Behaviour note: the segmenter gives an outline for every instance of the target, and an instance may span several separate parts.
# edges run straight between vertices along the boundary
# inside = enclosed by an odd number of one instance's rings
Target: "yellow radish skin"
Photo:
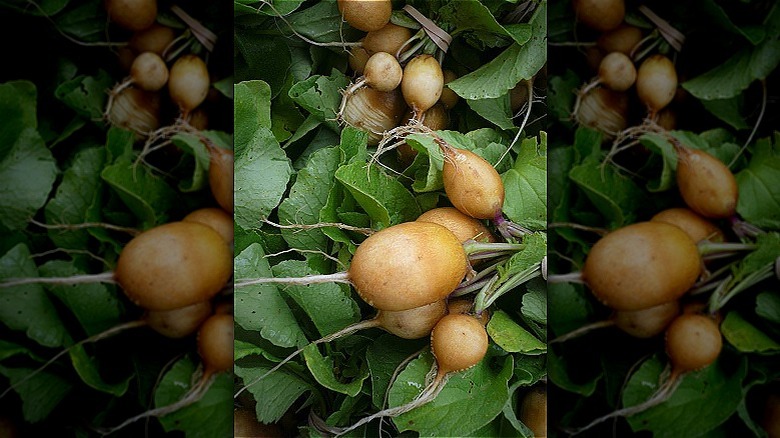
[[[380,310],[376,318],[379,327],[403,339],[419,339],[430,335],[433,328],[441,318],[447,314],[447,307],[446,300],[441,300],[419,307],[407,310],[399,311],[394,311]]]
[[[161,56],[166,48],[172,43],[175,37],[175,33],[173,29],[169,27],[154,23],[148,28],[134,33],[127,45],[136,53],[151,52]]]
[[[449,115],[444,105],[440,102],[430,108],[423,114],[421,123],[428,128],[434,131],[443,130],[448,128],[450,123]],[[411,164],[418,152],[411,148],[406,141],[397,147],[398,156],[401,162],[407,165]],[[406,124],[410,123],[413,119],[414,115],[411,110],[407,110],[403,118]]]
[[[547,393],[545,387],[535,387],[526,394],[521,402],[519,418],[521,422],[529,428],[532,432],[534,437],[547,437]]]
[[[651,56],[644,60],[637,71],[636,82],[636,90],[640,100],[646,105],[651,115],[653,115],[668,105],[673,99],[677,91],[677,74],[674,65],[670,59],[662,55],[657,54]]]
[[[357,46],[351,48],[350,53],[348,60],[350,67],[357,75],[363,75],[365,66],[367,62],[371,55],[364,47]]]
[[[191,54],[182,56],[173,65],[170,70],[168,85],[168,90],[171,98],[179,107],[182,113],[186,114],[200,105],[207,97],[210,86],[210,79],[207,67],[205,63],[200,57]]]
[[[619,52],[628,56],[632,50],[642,39],[642,30],[638,27],[622,24],[614,29],[601,35],[597,41],[597,46],[605,53]]]
[[[145,318],[150,328],[164,336],[170,338],[182,338],[190,335],[196,332],[199,327],[212,313],[212,306],[210,301],[204,301],[180,308],[162,311],[148,311]]]
[[[363,41],[363,48],[371,54],[382,52],[386,52],[394,56],[405,42],[411,38],[412,34],[410,29],[390,23],[379,29],[374,31],[368,32]]]
[[[152,52],[145,52],[138,55],[133,62],[130,69],[130,75],[133,79],[133,82],[140,88],[147,91],[157,91],[166,85],[169,77],[169,72],[167,66],[162,58],[158,55]]]
[[[665,303],[645,309],[630,311],[618,311],[613,315],[613,319],[617,328],[630,335],[637,338],[651,338],[663,332],[667,327],[680,313],[680,306],[678,301],[673,301]]]
[[[490,163],[469,150],[453,149],[445,151],[445,158],[443,166],[443,182],[446,194],[454,206],[463,213],[471,217],[479,219],[492,219],[502,212],[504,197],[504,186],[500,176]]]
[[[612,52],[605,56],[602,60],[599,67],[599,79],[604,85],[615,91],[627,91],[635,82],[637,74],[636,68],[630,58],[624,54],[619,52]]]
[[[169,310],[208,300],[220,291],[232,274],[232,254],[222,237],[210,227],[198,223],[188,222],[172,222],[146,231],[133,238],[124,248],[120,254],[115,272],[115,277],[131,301],[143,308],[150,310]]]
[[[578,123],[597,130],[605,134],[605,140],[613,137],[628,126],[628,119],[629,103],[628,96],[624,93],[610,90],[606,88],[597,87],[590,90],[582,96],[580,104],[575,115]]]
[[[198,351],[205,365],[206,373],[214,373],[232,370],[234,359],[233,350],[234,328],[234,323],[232,315],[224,314],[218,314],[212,316],[205,321],[198,332]]]
[[[157,4],[156,0],[105,0],[104,5],[112,22],[127,30],[136,31],[140,31],[148,28],[155,22],[157,15]]]
[[[707,316],[688,313],[679,316],[672,322],[666,332],[666,350],[673,367],[673,373],[682,373],[702,369],[715,361],[722,350],[722,339],[720,331],[715,321]]]
[[[446,109],[452,109],[457,103],[460,97],[453,90],[447,87],[443,87],[439,101],[439,102],[443,104]],[[458,76],[453,72],[449,70],[443,70],[444,80],[444,86],[458,78]]]
[[[222,209],[229,213],[233,214],[234,204],[233,192],[234,184],[234,155],[233,151],[220,148],[213,148],[210,150],[209,185],[213,196]]]
[[[442,93],[444,82],[444,76],[441,67],[436,59],[430,55],[418,55],[407,63],[403,71],[403,78],[401,84],[401,88],[405,101],[414,112],[418,115],[426,111],[434,105],[439,99]]]
[[[460,314],[452,314],[444,317],[437,323],[431,334],[431,348],[439,368],[438,374],[442,375],[447,373],[463,371],[476,365],[484,358],[488,347],[488,338],[486,330],[478,320],[471,316]]]
[[[379,30],[389,22],[392,12],[392,4],[390,0],[338,0],[338,7],[345,21],[351,26],[359,30],[367,32]]]
[[[190,213],[181,220],[185,222],[197,222],[208,226],[217,231],[227,244],[230,245],[233,243],[234,232],[233,221],[232,217],[223,210],[219,208],[201,208]]]
[[[725,239],[724,233],[714,224],[691,210],[686,208],[671,208],[658,213],[651,218],[651,221],[668,223],[677,226],[689,235],[693,241],[698,243],[703,240],[708,240],[712,242],[723,242]]]
[[[366,84],[377,91],[388,92],[396,89],[401,82],[403,73],[400,65],[394,56],[384,52],[378,52],[371,56],[366,63],[364,67],[364,73]]]
[[[480,221],[476,219],[464,214],[457,209],[452,207],[440,207],[428,211],[419,216],[415,221],[429,222],[436,223],[443,226],[449,230],[462,242],[473,240],[480,242],[496,242],[495,238],[488,228]]]
[[[578,21],[590,28],[601,32],[605,32],[615,29],[623,22],[625,14],[625,4],[624,0],[574,0],[572,4]]]
[[[676,226],[660,222],[640,222],[621,228],[606,235],[594,244],[587,256],[582,272],[583,279],[593,293],[602,303],[615,310],[639,310],[676,300],[688,291],[698,278],[701,268],[701,261],[697,246],[689,236]]]
[[[681,147],[677,148],[678,158],[676,178],[679,191],[686,204],[694,211],[707,218],[727,218],[735,215],[738,199],[738,187],[734,175],[725,164],[711,155],[701,150]]]
[[[450,231],[440,225],[424,222],[407,222],[384,229],[372,235],[358,246],[348,271],[349,278],[363,300],[374,308],[393,311],[406,310],[432,303],[444,298],[454,290],[466,274],[467,264],[465,252],[461,243]]]

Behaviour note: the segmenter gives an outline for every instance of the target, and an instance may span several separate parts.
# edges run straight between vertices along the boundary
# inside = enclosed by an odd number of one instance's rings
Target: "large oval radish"
[[[180,338],[188,336],[196,331],[205,320],[211,316],[212,312],[212,306],[210,301],[204,301],[180,308],[160,311],[154,310],[147,312],[145,318],[150,328],[168,338]]]
[[[200,57],[190,54],[177,59],[170,70],[168,85],[168,90],[171,98],[185,115],[200,105],[207,97],[210,86],[210,79],[208,70],[204,61]]]
[[[711,155],[701,150],[682,147],[677,148],[678,158],[676,178],[680,194],[687,205],[696,212],[708,218],[726,218],[735,215],[738,199],[738,187],[734,175],[724,163]]]
[[[495,238],[488,228],[480,221],[474,218],[464,214],[457,209],[452,207],[440,207],[428,211],[419,216],[415,221],[429,222],[436,223],[443,226],[449,230],[462,242],[473,240],[480,242],[496,242]]]
[[[467,266],[466,255],[461,242],[448,230],[440,225],[426,222],[407,222],[384,229],[372,235],[359,245],[355,253],[348,271],[348,275],[362,299],[373,307],[382,310],[398,311],[422,306],[443,299],[456,288],[466,273]]]
[[[502,212],[505,193],[503,183],[500,176],[492,165],[483,158],[468,150],[450,148],[444,150],[445,157],[442,174],[445,191],[450,201],[458,210],[471,217],[479,219],[492,219]]]
[[[630,225],[609,233],[597,242],[588,254],[582,272],[583,279],[597,298],[606,305],[616,310],[635,310],[644,309],[678,299],[697,281],[701,268],[701,261],[697,246],[687,234],[675,226],[660,222],[642,222]]]
[[[229,248],[221,236],[211,228],[203,224],[191,222],[172,222],[146,231],[133,238],[125,247],[120,254],[115,272],[116,279],[130,299],[139,306],[151,310],[169,310],[208,300],[221,290],[232,274],[232,256]]]
[[[673,99],[677,90],[677,74],[674,65],[670,59],[660,54],[656,54],[651,56],[644,60],[637,71],[636,82],[636,90],[640,100],[647,106],[651,114],[655,114],[669,104]]]
[[[441,96],[444,83],[444,75],[440,65],[436,59],[430,55],[418,55],[407,63],[403,71],[403,78],[401,84],[401,88],[404,99],[409,106],[418,115],[424,112],[434,105],[438,101]]]
[[[677,226],[689,235],[694,242],[698,242],[706,239],[713,242],[721,242],[725,240],[724,233],[714,224],[693,211],[686,208],[672,208],[661,211],[652,217],[650,221],[663,222]]]

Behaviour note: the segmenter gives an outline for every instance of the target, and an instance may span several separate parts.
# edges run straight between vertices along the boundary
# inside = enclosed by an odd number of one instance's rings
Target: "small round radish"
[[[537,386],[532,389],[524,396],[519,409],[519,418],[522,423],[532,431],[534,437],[547,437],[547,392],[545,387],[541,386]]]
[[[500,176],[492,165],[483,158],[470,151],[451,148],[444,149],[445,158],[443,166],[443,182],[446,194],[454,206],[463,213],[476,219],[493,219],[502,212],[504,197],[504,187]]]
[[[649,220],[657,222],[664,222],[678,227],[688,234],[694,242],[699,242],[703,240],[708,240],[714,242],[721,242],[725,240],[724,234],[716,225],[694,212],[686,208],[672,208],[659,212]]]
[[[625,4],[624,0],[573,0],[572,4],[578,21],[592,29],[603,32],[609,31],[616,28],[623,22],[625,14]]]
[[[184,222],[196,222],[208,226],[213,229],[230,245],[233,243],[234,233],[233,221],[232,217],[223,210],[219,208],[201,208],[190,213],[181,220]]]
[[[206,369],[204,374],[215,373],[232,370],[234,361],[233,349],[234,329],[234,323],[232,315],[222,314],[210,316],[201,326],[198,332],[198,352],[202,359]]]
[[[364,301],[376,309],[396,311],[419,307],[443,299],[454,290],[466,274],[467,264],[465,252],[461,243],[450,231],[440,225],[426,222],[407,222],[384,229],[372,235],[359,245],[352,259],[348,272],[349,278]]]
[[[168,83],[169,73],[167,66],[162,58],[154,52],[144,52],[136,57],[131,66],[130,73],[133,83],[143,90],[150,91],[157,91]]]
[[[385,26],[390,20],[392,12],[392,4],[391,0],[338,0],[338,8],[344,20],[351,26],[359,30],[368,32],[378,30]]]
[[[166,48],[172,43],[175,37],[175,33],[173,28],[155,23],[148,28],[134,33],[127,45],[136,53],[151,52],[161,56]]]
[[[406,106],[400,92],[396,89],[390,92],[380,92],[369,87],[360,89],[347,99],[341,116],[346,123],[357,128],[368,132],[370,145],[377,145],[382,137],[383,133],[397,126],[406,109]]]
[[[667,327],[680,313],[680,306],[677,300],[659,304],[659,305],[644,309],[629,311],[616,311],[612,318],[615,322],[616,327],[628,334],[637,338],[651,338],[663,332]]]
[[[234,204],[233,192],[234,184],[234,154],[232,150],[217,148],[210,148],[209,183],[210,189],[213,196],[222,209],[229,213],[233,214]]]
[[[449,207],[440,207],[428,211],[419,216],[415,221],[429,222],[436,223],[443,226],[452,232],[461,242],[465,242],[469,240],[475,240],[479,242],[496,242],[495,238],[488,228],[480,221],[474,218],[464,214],[455,208]]]
[[[205,320],[211,316],[212,312],[212,306],[210,301],[204,301],[180,308],[159,311],[153,310],[147,312],[145,318],[150,328],[164,336],[170,338],[182,338],[188,336],[196,331]]]
[[[642,40],[642,30],[637,27],[625,24],[622,24],[616,28],[603,34],[598,38],[597,45],[604,53],[619,52],[629,56],[634,47]]]
[[[713,363],[720,354],[722,347],[722,338],[717,323],[707,316],[688,313],[680,315],[671,323],[666,332],[666,350],[673,367],[673,374],[677,374],[701,369]]]
[[[200,57],[191,54],[185,55],[176,60],[170,70],[168,85],[168,90],[171,98],[181,111],[185,115],[200,105],[205,99],[208,93],[210,86],[210,79],[208,70],[206,64]]]
[[[401,89],[405,100],[409,106],[417,115],[421,115],[438,101],[441,95],[444,83],[444,76],[441,67],[436,59],[430,55],[418,55],[407,63],[403,71],[403,78],[401,84]]]
[[[402,49],[404,44],[412,37],[411,29],[390,23],[388,23],[378,30],[368,32],[363,41],[363,48],[370,53],[386,52],[390,54],[394,55]]]
[[[230,250],[221,236],[210,227],[198,223],[188,222],[172,222],[146,231],[133,238],[124,248],[120,254],[115,272],[116,279],[128,297],[139,306],[151,310],[169,310],[208,300],[221,290],[232,274],[232,259]]]
[[[155,22],[157,15],[157,4],[156,0],[105,0],[104,5],[111,21],[123,28],[133,31],[140,31],[148,28]]]
[[[452,109],[457,103],[460,97],[454,91],[446,86],[448,83],[453,81],[459,77],[453,72],[449,70],[443,70],[444,83],[445,87],[443,87],[439,101],[439,102],[443,104],[446,109]]]
[[[582,278],[597,298],[606,305],[616,310],[639,310],[676,300],[688,291],[698,278],[701,268],[701,261],[697,246],[685,232],[675,226],[660,222],[640,222],[621,228],[606,235],[593,246],[587,256],[582,272]]]
[[[474,366],[484,358],[488,347],[488,337],[485,329],[479,321],[472,316],[455,314],[443,317],[436,325],[431,334],[431,348],[436,360],[438,368],[437,376],[465,370]]]
[[[436,324],[447,312],[447,306],[445,300],[441,300],[419,307],[407,310],[399,311],[394,311],[380,310],[376,316],[377,326],[403,339],[418,339],[430,335],[431,331]]]
[[[366,63],[364,70],[365,83],[373,89],[384,92],[388,92],[396,89],[401,82],[403,73],[400,65],[394,56],[384,52],[378,52],[371,56]]]
[[[644,60],[637,71],[636,84],[636,88],[639,98],[648,108],[652,116],[665,107],[673,100],[677,90],[677,74],[674,65],[670,59],[660,54],[656,54],[651,56]]]
[[[636,82],[637,72],[631,59],[626,55],[620,52],[612,52],[605,56],[602,60],[599,67],[599,81],[609,88],[615,91],[626,91]]]
[[[701,150],[682,147],[677,147],[678,157],[676,178],[679,191],[686,204],[694,211],[708,218],[726,218],[735,215],[738,198],[738,187],[734,175],[725,164],[711,155]]]

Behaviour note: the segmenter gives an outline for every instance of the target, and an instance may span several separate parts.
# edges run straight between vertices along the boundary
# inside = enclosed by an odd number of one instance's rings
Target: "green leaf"
[[[309,384],[292,373],[286,373],[284,369],[280,369],[249,387],[248,391],[253,395],[257,403],[255,408],[258,420],[267,424],[274,423],[280,420],[296,400],[310,388]],[[252,382],[256,379],[270,370],[271,366],[262,366],[252,363],[252,367],[245,367],[237,364],[234,368],[236,376],[240,377],[245,383]]]
[[[259,284],[235,288],[235,322],[245,330],[255,331],[275,345],[283,347],[291,347],[308,343],[304,334],[298,325],[291,311],[274,284]],[[261,246],[257,243],[253,243],[235,257],[234,264],[235,282],[245,279],[256,278],[267,278],[272,277],[272,272]]]
[[[721,331],[726,340],[739,351],[745,353],[753,353],[770,354],[780,352],[780,344],[746,320],[737,311],[732,311],[727,314],[721,326]]]
[[[69,380],[46,371],[41,371],[33,377],[22,382],[31,373],[36,370],[24,368],[12,368],[0,367],[0,373],[7,377],[22,401],[22,411],[25,422],[36,423],[46,419],[57,406],[70,392],[74,386]]]
[[[738,130],[742,130],[750,128],[740,111],[740,96],[736,96],[726,99],[706,100],[702,101],[705,108],[714,115],[734,128]]]
[[[339,168],[335,174],[336,179],[345,186],[360,205],[368,214],[377,228],[383,228],[400,223],[414,220],[422,213],[414,197],[397,179],[389,176],[379,170],[378,166],[374,165],[367,169],[365,163],[355,162]]]
[[[52,155],[34,127],[29,127],[19,133],[17,137],[9,140],[12,145],[5,155],[0,156],[0,180],[4,182],[0,187],[0,224],[10,230],[17,230],[25,228],[28,222],[45,203],[52,188],[57,174],[56,164]],[[15,128],[6,128],[4,125],[15,119],[0,121],[0,131],[5,132]]]
[[[453,374],[435,400],[429,403],[393,419],[400,432],[411,430],[419,432],[420,436],[435,437],[453,437],[464,436],[483,427],[499,415],[509,396],[507,383],[512,374],[513,361],[511,356],[504,358],[497,369],[490,366],[490,358],[486,356],[479,364],[465,371]],[[390,390],[389,403],[391,407],[399,406],[409,402],[425,387],[425,377],[434,362],[432,354],[426,353],[409,363]]]
[[[628,421],[634,431],[645,430],[652,432],[654,437],[662,438],[688,436],[692,437],[703,436],[731,417],[742,399],[741,383],[746,373],[746,363],[744,359],[737,370],[726,370],[717,362],[700,371],[691,372],[679,377],[683,379],[676,391],[666,401],[643,412],[628,417]],[[643,363],[631,377],[623,393],[624,406],[632,406],[644,401],[658,388],[660,378],[664,365],[657,356]]]
[[[470,108],[487,120],[502,129],[506,130],[514,128],[508,94],[494,98],[474,100],[465,100]]]
[[[81,150],[76,154],[70,167],[66,170],[53,198],[50,199],[45,208],[45,216],[47,224],[76,224],[90,222],[89,217],[90,208],[98,202],[102,183],[100,173],[105,163],[105,149],[98,147]],[[54,244],[61,248],[82,249],[86,247],[90,234],[85,230],[62,230],[50,229],[47,233]]]
[[[602,373],[593,376],[589,376],[585,379],[575,379],[570,373],[569,367],[580,369],[580,364],[576,362],[576,359],[569,358],[558,354],[555,349],[550,349],[547,356],[548,360],[547,367],[548,374],[552,383],[566,391],[574,393],[585,397],[589,397],[594,394],[599,382],[603,377]]]
[[[438,11],[442,20],[455,27],[453,32],[458,33],[464,31],[478,31],[496,34],[504,36],[515,37],[515,35],[507,31],[496,19],[489,9],[477,0],[469,0],[465,1],[452,2],[445,5]],[[520,36],[521,32],[517,32],[517,37],[516,42],[523,45],[528,39],[523,40]]]
[[[739,196],[737,211],[744,219],[759,227],[765,227],[769,229],[780,229],[780,151],[777,144],[773,147],[769,139],[763,139],[756,142],[754,149],[754,154],[746,168],[736,174]]]
[[[545,229],[547,222],[547,162],[546,151],[547,147],[546,134],[542,133],[539,143],[535,137],[522,140],[514,168],[502,174],[505,190],[505,198],[503,211],[511,221],[526,227],[536,230]]]
[[[532,289],[529,282],[529,292],[523,295],[521,311],[524,317],[543,325],[547,325],[547,308],[548,310],[547,291],[545,286]]]
[[[766,291],[759,294],[756,299],[756,313],[763,318],[774,323],[780,323],[780,296],[775,292]]]
[[[199,135],[188,133],[178,133],[171,138],[172,143],[191,157],[195,161],[191,178],[181,179],[178,184],[178,188],[181,192],[186,193],[194,192],[208,187],[208,170],[210,163],[210,154],[208,149]],[[204,131],[199,134],[204,136],[208,131]]]
[[[234,93],[235,97],[234,106],[234,132],[237,139],[241,138],[243,142],[252,137],[259,126],[271,129],[271,88],[267,83],[261,80],[253,80],[251,81],[244,81],[234,85]]]
[[[91,388],[111,395],[115,397],[121,397],[126,393],[134,376],[130,375],[123,380],[113,383],[106,382],[100,374],[99,362],[96,361],[94,357],[90,357],[86,352],[84,347],[80,345],[73,348],[68,352],[75,370],[83,382]]]
[[[49,299],[42,286],[38,284],[27,284],[0,289],[0,321],[12,330],[23,331],[31,339],[46,347],[55,347],[62,346],[67,336],[67,332],[53,304]],[[0,278],[6,279],[13,278],[35,278],[39,276],[37,270],[27,246],[23,244],[18,244],[0,258]]]
[[[390,383],[390,379],[397,368],[403,361],[413,354],[419,354],[428,341],[427,339],[419,340],[405,340],[391,334],[385,333],[378,337],[375,341],[371,343],[366,351],[366,357],[371,377],[371,392],[373,405],[380,409],[384,408],[384,401]]]
[[[693,95],[702,100],[728,99],[736,96],[747,88],[753,81],[765,79],[777,66],[780,61],[780,36],[774,35],[773,37],[765,39],[761,44],[743,49],[726,61],[709,71],[683,83],[682,86]]]
[[[575,285],[568,283],[550,283],[548,286],[548,292],[549,308],[555,310],[549,313],[549,324],[553,332],[556,336],[560,336],[578,328],[590,322],[595,313],[591,299],[590,292],[586,291],[581,285]]]
[[[232,403],[233,385],[232,376],[225,372],[216,374],[208,389],[199,400],[192,404],[159,418],[160,422],[166,431],[180,430],[185,432],[186,436],[190,438],[207,438],[228,435],[232,429],[233,401]],[[167,406],[172,404],[183,398],[193,385],[193,375],[196,370],[196,365],[190,358],[183,358],[175,363],[167,373],[162,378],[154,394],[154,403],[156,408]]]
[[[0,157],[5,157],[14,146],[17,140],[21,136],[23,131],[28,128],[37,129],[36,104],[37,91],[34,83],[27,81],[12,81],[0,85]]]
[[[515,86],[521,79],[529,79],[539,71],[546,61],[546,21],[547,3],[541,3],[530,20],[532,35],[528,42],[522,45],[515,43],[505,50],[492,61],[484,65],[478,69],[449,83],[448,86],[460,96],[468,100],[475,100],[499,97]]]
[[[293,14],[288,17],[289,24],[297,32],[312,40],[319,42],[335,42],[342,41],[342,33],[345,41],[354,41],[358,38],[349,38],[355,35],[345,22],[342,27],[342,20],[338,5],[334,2],[327,1],[317,3],[311,7]]]
[[[258,126],[251,136],[240,136],[236,135],[234,176],[235,192],[234,196],[235,208],[235,221],[241,228],[248,229],[259,226],[261,220],[267,218],[280,201],[287,188],[287,184],[293,172],[290,162],[269,129]]]
[[[487,326],[488,333],[493,341],[502,348],[507,351],[512,353],[535,354],[541,354],[546,352],[547,347],[545,343],[539,340],[532,334],[513,321],[509,315],[503,311],[497,311],[492,316]]]
[[[282,225],[293,224],[317,224],[320,219],[320,213],[327,203],[328,197],[332,187],[335,183],[334,175],[341,161],[341,152],[337,147],[317,150],[310,157],[305,168],[299,171],[288,198],[281,203],[278,210],[279,220]],[[321,229],[303,230],[299,229],[282,229],[281,233],[285,240],[291,248],[322,251],[327,253],[329,241]]]
[[[307,79],[292,86],[289,91],[289,97],[296,103],[332,129],[337,131],[336,115],[342,99],[340,90],[349,86],[349,79],[341,72],[334,70],[330,76],[314,75]]]
[[[270,37],[261,30],[244,27],[241,32],[235,32],[235,46],[241,56],[236,55],[236,79],[258,79],[266,82],[272,91],[272,96],[276,96],[283,88],[288,69],[291,63],[290,51],[284,38],[278,37]],[[242,73],[238,68],[241,64],[240,60],[244,61],[246,71]],[[239,111],[235,111],[236,117]],[[269,69],[268,66],[275,66]]]
[[[607,220],[610,228],[617,227],[633,222],[636,209],[642,204],[644,195],[642,190],[630,179],[621,175],[611,166],[602,166],[595,160],[590,159],[574,167],[569,172],[570,179],[581,189],[596,208]]]
[[[55,91],[55,96],[78,114],[83,117],[90,120],[101,120],[105,110],[108,96],[107,91],[114,85],[115,79],[105,71],[100,70],[96,76],[90,76],[80,75],[59,85]]]
[[[333,359],[329,357],[325,357],[321,355],[316,345],[310,345],[304,348],[303,353],[307,366],[318,383],[328,389],[353,397],[357,396],[361,391],[364,382],[369,376],[368,366],[363,366],[357,376],[353,377],[350,382],[344,383],[341,378],[335,375],[335,371]]]
[[[333,333],[347,326],[360,320],[360,311],[356,302],[352,299],[348,288],[342,288],[338,283],[325,283],[302,286],[291,285],[284,288],[284,293],[291,297],[306,313],[317,328],[318,332],[323,336]],[[308,275],[320,274],[310,268],[305,261],[295,260],[286,260],[273,267],[273,273],[275,277],[302,277]]]
[[[166,213],[173,204],[177,194],[162,178],[155,176],[147,166],[136,164],[128,158],[123,156],[112,164],[104,168],[101,174],[102,179],[110,186],[124,203],[142,222],[142,228],[146,228],[163,223],[166,219]]]
[[[70,8],[56,17],[56,25],[59,31],[66,33],[79,41],[90,42],[100,42],[105,39],[105,24],[108,19],[103,2],[99,0],[90,0],[88,1],[75,3],[76,8]]]

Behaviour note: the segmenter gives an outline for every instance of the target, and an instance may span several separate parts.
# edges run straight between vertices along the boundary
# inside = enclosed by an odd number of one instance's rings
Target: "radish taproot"
[[[677,147],[678,160],[677,165],[676,179],[679,191],[686,204],[694,211],[708,218],[727,218],[735,215],[738,199],[738,187],[734,175],[724,163],[706,152],[701,150],[684,147]]]
[[[582,271],[582,278],[596,297],[604,304],[616,310],[639,310],[676,300],[688,291],[698,278],[701,268],[701,259],[696,245],[690,237],[678,227],[663,222],[640,222],[621,228],[606,235],[594,244],[587,256]]]

